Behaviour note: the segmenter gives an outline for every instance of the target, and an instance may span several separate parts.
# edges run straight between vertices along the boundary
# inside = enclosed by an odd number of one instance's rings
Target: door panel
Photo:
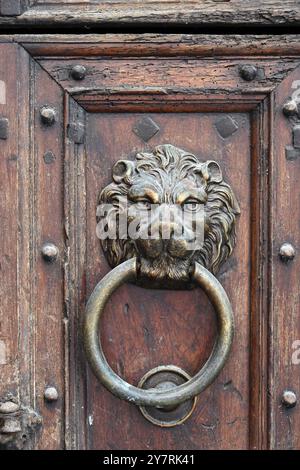
[[[55,38],[14,37],[14,46],[9,39],[0,45],[2,65],[0,80],[7,86],[10,107],[0,103],[1,117],[9,119],[9,137],[0,140],[3,170],[9,183],[1,213],[9,239],[3,240],[2,270],[5,302],[1,316],[0,343],[1,401],[13,400],[35,411],[43,420],[38,427],[22,433],[29,436],[17,443],[13,435],[10,444],[30,448],[178,449],[299,448],[299,407],[287,408],[281,403],[284,390],[300,391],[298,365],[292,358],[298,336],[298,313],[297,259],[287,262],[278,256],[281,245],[288,241],[298,248],[298,203],[296,198],[298,175],[297,113],[288,117],[281,110],[293,93],[295,81],[299,79],[299,43],[293,36],[279,38],[262,38],[211,37],[170,37],[141,35],[129,37],[108,36]],[[121,158],[132,160],[138,151],[148,151],[167,142],[196,155],[200,161],[215,160],[220,164],[225,180],[233,189],[241,209],[237,222],[237,243],[231,256],[216,275],[228,294],[234,312],[235,335],[229,359],[217,379],[199,396],[195,410],[185,423],[170,429],[160,428],[146,421],[136,406],[116,398],[101,385],[89,368],[83,348],[82,329],[86,303],[97,283],[110,270],[96,234],[96,211],[99,191],[111,182],[112,166]],[[108,362],[121,377],[135,385],[148,370],[162,364],[175,364],[193,376],[210,355],[217,333],[216,315],[212,306],[201,288],[190,291],[149,289],[127,284],[116,291],[106,306],[101,332],[101,339]],[[43,254],[43,245],[50,242],[57,246],[58,254],[50,263]],[[155,130],[149,137],[136,129],[145,118]],[[43,119],[40,112],[44,106],[54,111],[53,123]],[[73,68],[76,64],[86,67],[81,80],[74,80]],[[22,86],[13,86],[9,75],[22,76]],[[245,80],[245,66],[255,71],[251,80]],[[49,399],[48,387],[56,387],[57,399]],[[17,236],[12,212],[17,213],[19,229]],[[8,261],[15,268],[14,277],[8,269]],[[14,354],[3,353],[3,344]]]
[[[239,358],[239,368],[234,361],[229,361],[226,368],[215,383],[202,394],[191,418],[185,423],[169,431],[155,427],[144,419],[137,408],[114,397],[100,389],[96,380],[91,380],[88,395],[92,397],[88,411],[93,423],[89,430],[89,438],[95,447],[116,448],[152,448],[180,447],[196,449],[221,447],[240,448],[247,447],[249,428],[248,414],[249,402],[249,378],[248,374],[249,346],[249,313],[250,259],[250,197],[251,185],[250,166],[250,123],[248,114],[230,114],[239,129],[227,139],[222,139],[215,126],[224,115],[220,113],[177,113],[174,107],[174,113],[152,113],[151,118],[161,129],[146,145],[132,130],[145,116],[141,114],[96,113],[89,115],[87,127],[87,232],[86,297],[90,295],[96,284],[109,269],[97,238],[95,217],[98,191],[110,182],[112,165],[119,159],[127,157],[138,151],[147,151],[159,144],[170,143],[198,155],[200,160],[216,159],[224,170],[224,177],[233,188],[241,206],[241,216],[238,227],[238,233],[242,232],[230,261],[219,275],[220,281],[227,291],[235,312],[236,327],[242,334],[235,339],[232,355]],[[209,357],[216,334],[214,311],[201,289],[191,292],[150,290],[132,286],[124,286],[115,293],[106,308],[102,333],[102,340],[105,353],[115,371],[129,382],[137,385],[142,376],[149,370],[163,364],[175,364],[193,376]],[[103,424],[103,412],[107,418]]]

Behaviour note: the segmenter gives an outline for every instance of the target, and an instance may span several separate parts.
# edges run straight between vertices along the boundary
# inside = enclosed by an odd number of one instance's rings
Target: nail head
[[[48,126],[50,126],[54,124],[56,120],[56,111],[54,108],[46,106],[45,106],[41,108],[40,113],[42,123]]]
[[[45,400],[49,402],[52,402],[57,401],[58,397],[58,393],[56,388],[54,387],[48,387],[45,389],[44,396]]]
[[[289,100],[284,104],[282,109],[285,116],[289,117],[292,116],[296,115],[298,112],[298,106],[295,100]]]
[[[57,246],[52,243],[45,243],[42,248],[41,252],[44,259],[49,262],[52,262],[57,258],[58,254],[58,250]]]
[[[74,80],[78,80],[79,81],[84,79],[86,75],[86,69],[84,66],[80,65],[75,65],[71,70],[71,76]]]
[[[283,393],[282,398],[282,402],[286,408],[291,408],[295,406],[297,402],[297,398],[296,394],[292,391],[288,390],[286,390]]]
[[[246,81],[251,81],[255,79],[257,75],[257,71],[258,72],[256,67],[252,65],[245,65],[240,68],[240,76]]]
[[[292,244],[288,243],[284,243],[280,248],[279,254],[282,261],[288,261],[292,260],[295,256],[295,250]]]

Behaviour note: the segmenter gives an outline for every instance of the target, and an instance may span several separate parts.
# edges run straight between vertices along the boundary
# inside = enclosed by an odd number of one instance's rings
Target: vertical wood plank
[[[250,341],[249,353],[250,399],[249,421],[250,421],[249,445],[251,449],[266,449],[268,445],[268,398],[267,394],[268,378],[268,361],[269,293],[269,272],[268,267],[270,205],[271,201],[269,179],[270,153],[270,119],[274,118],[270,111],[270,99],[264,99],[252,114],[251,143],[251,172],[252,178],[251,203],[248,208],[250,216],[249,227],[251,234],[251,261],[250,270],[251,280]]]
[[[1,176],[0,197],[0,214],[1,226],[0,249],[0,376],[0,398],[4,398],[9,393],[17,397],[19,396],[19,367],[18,363],[19,359],[18,340],[20,331],[19,326],[17,297],[17,274],[18,254],[17,250],[18,236],[17,228],[18,223],[18,120],[17,81],[10,78],[17,76],[18,64],[18,46],[10,44],[0,44],[0,82],[1,88],[0,111],[0,119],[8,119],[8,131],[7,136],[0,139],[0,172]]]
[[[300,400],[300,363],[295,346],[300,339],[300,304],[299,283],[300,261],[299,253],[300,241],[300,204],[299,191],[300,169],[300,159],[287,160],[285,146],[292,146],[292,129],[295,124],[293,119],[289,121],[282,113],[282,106],[299,87],[300,73],[299,68],[287,77],[278,88],[275,95],[275,107],[274,145],[272,172],[272,274],[271,307],[272,316],[269,333],[270,349],[270,381],[269,385],[270,407],[270,447],[277,449],[300,449],[300,410],[299,403],[296,407],[288,409],[283,406],[281,401],[284,390],[293,390]],[[294,260],[287,263],[280,260],[279,255],[279,248],[285,241],[290,243],[296,248],[296,256]]]
[[[34,341],[35,331],[32,264],[32,218],[33,212],[32,195],[34,191],[34,183],[32,175],[33,147],[34,143],[33,109],[32,102],[33,92],[32,81],[33,61],[24,49],[20,47],[18,58],[18,125],[19,129],[18,138],[18,193],[19,197],[18,212],[18,299],[19,321],[20,326],[18,347],[19,351],[20,382],[19,386],[20,392],[20,401],[24,405],[35,409],[36,405],[34,393],[34,384],[32,380],[34,376],[34,362],[35,354]],[[26,441],[25,448],[34,448],[35,437]]]
[[[34,305],[34,326],[35,332],[34,345],[35,349],[34,372],[34,382],[36,402],[36,406],[43,416],[43,422],[42,431],[36,443],[36,449],[60,449],[64,447],[63,437],[64,419],[64,307],[63,271],[65,254],[64,235],[63,192],[64,132],[63,96],[61,88],[35,62],[33,71],[34,89],[34,157],[31,170],[34,188],[32,196],[33,216],[31,231],[32,241],[32,270],[31,275],[34,281],[33,291]],[[47,242],[53,243],[58,247],[59,253],[57,260],[51,263],[44,260],[41,254],[42,245]],[[51,127],[41,123],[40,108],[45,105],[52,107],[56,110],[56,121]],[[50,386],[56,387],[58,394],[58,400],[52,403],[47,403],[44,399],[44,390]]]
[[[66,365],[65,369],[66,389],[66,428],[65,443],[67,449],[86,449],[86,431],[87,425],[85,399],[86,391],[86,361],[83,350],[81,336],[83,315],[86,299],[85,285],[86,267],[86,243],[87,239],[86,230],[86,189],[85,172],[86,158],[84,141],[79,144],[74,142],[71,134],[67,137],[69,124],[80,124],[85,127],[85,111],[71,98],[66,93],[65,98],[65,152],[64,219],[66,238],[65,285],[65,331]]]

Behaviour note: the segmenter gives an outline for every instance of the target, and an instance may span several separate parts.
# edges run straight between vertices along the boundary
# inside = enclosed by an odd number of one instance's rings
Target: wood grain
[[[298,56],[300,48],[298,35],[254,35],[238,35],[230,34],[226,35],[194,34],[127,34],[119,35],[115,34],[63,35],[37,35],[24,35],[4,36],[0,37],[0,41],[18,41],[35,57],[76,57],[94,56],[125,57],[148,56],[155,57],[177,57],[181,55],[203,57],[229,57],[276,56],[284,57],[291,56]]]
[[[2,97],[0,107],[0,117],[8,119],[8,140],[0,140],[0,149],[1,155],[0,162],[1,186],[0,209],[1,220],[0,255],[0,287],[1,291],[0,314],[0,339],[1,343],[0,376],[0,397],[4,398],[9,393],[18,398],[19,394],[18,354],[18,341],[20,330],[20,306],[18,306],[17,274],[18,258],[18,232],[16,227],[18,219],[18,141],[11,136],[18,135],[18,123],[15,117],[18,112],[18,95],[16,82],[11,81],[9,77],[17,75],[17,53],[18,47],[14,45],[8,45],[2,52],[0,58],[1,68],[0,79],[2,83]]]
[[[64,316],[63,283],[64,241],[63,197],[63,92],[36,63],[33,72],[35,81],[34,94],[34,154],[34,165],[32,169],[34,173],[34,226],[31,227],[33,256],[32,275],[34,279],[35,323],[35,365],[36,385],[35,385],[37,405],[43,414],[43,422],[42,433],[36,448],[52,449],[61,448],[63,440],[64,372],[63,368],[64,360],[63,333],[65,320]],[[48,263],[41,257],[41,246],[47,242],[53,242],[59,249],[59,256],[56,262]],[[57,115],[55,124],[50,127],[43,125],[40,118],[40,108],[45,104],[55,108]],[[48,405],[44,400],[44,389],[49,386],[53,386],[58,390],[59,401]],[[46,163],[44,156],[50,150],[53,154],[54,158],[51,163]]]
[[[142,448],[147,449],[300,448],[298,407],[288,410],[280,404],[284,389],[300,392],[298,365],[292,363],[293,343],[299,339],[298,247],[299,243],[298,160],[286,161],[285,147],[292,144],[292,122],[282,115],[282,105],[293,92],[293,83],[299,79],[299,39],[295,36],[243,36],[158,35],[22,36],[0,36],[1,80],[6,83],[7,101],[0,105],[0,115],[9,118],[9,139],[0,141],[2,188],[0,207],[4,235],[1,239],[1,298],[0,349],[1,397],[10,392],[41,413],[44,421],[42,431],[26,444],[28,448]],[[81,339],[81,324],[85,303],[97,282],[109,270],[95,233],[97,192],[109,182],[112,164],[121,157],[132,158],[133,153],[167,141],[192,151],[202,159],[214,158],[221,163],[225,176],[237,195],[242,211],[238,226],[238,243],[233,255],[218,276],[233,303],[236,321],[236,334],[229,362],[215,383],[200,396],[197,408],[189,421],[174,430],[161,430],[147,423],[134,406],[121,402],[105,391],[87,369]],[[119,374],[135,385],[148,369],[163,363],[175,363],[192,374],[203,364],[212,346],[216,332],[214,313],[202,291],[182,292],[144,290],[131,285],[122,287],[109,302],[104,317],[102,339],[108,360]],[[161,129],[147,145],[132,132],[134,122],[146,114],[156,121]],[[56,106],[59,118],[53,128],[43,129],[39,120],[39,107],[44,103]],[[238,122],[238,129],[230,138],[222,139],[215,126],[216,119],[228,114]],[[59,246],[60,258],[55,265],[46,265],[39,254],[43,241],[53,241]],[[250,83],[240,80],[239,65],[250,63],[264,69],[264,75]],[[68,123],[78,121],[86,126],[85,144],[75,144],[67,135]],[[286,241],[294,243],[297,257],[290,264],[283,264],[278,257],[279,246]],[[79,86],[70,79],[69,70],[76,63],[87,65],[87,79]],[[43,394],[46,385],[55,385],[60,393],[58,403],[50,405],[43,402]],[[48,165],[43,157],[50,150],[56,158]]]
[[[248,448],[249,373],[248,369],[249,303],[249,251],[250,235],[248,210],[251,184],[250,177],[250,136],[249,119],[246,114],[233,115],[239,124],[239,132],[225,143],[215,130],[214,123],[220,116],[216,114],[204,115],[200,113],[184,114],[176,113],[152,114],[151,118],[158,124],[161,130],[148,145],[143,144],[131,129],[135,122],[140,118],[141,114],[93,114],[88,117],[87,180],[87,258],[86,273],[87,297],[108,268],[95,234],[96,230],[95,214],[97,191],[110,181],[110,169],[117,159],[126,157],[135,151],[150,148],[156,144],[169,142],[196,153],[203,160],[212,157],[220,162],[229,183],[233,185],[242,208],[242,214],[238,230],[245,234],[239,240],[234,255],[219,277],[233,303],[237,332],[234,347],[228,364],[216,382],[199,397],[199,403],[192,418],[181,426],[172,430],[161,430],[146,422],[136,408],[113,397],[91,376],[88,394],[88,415],[92,417],[93,424],[89,429],[89,446],[96,448],[140,448],[157,449],[182,447],[187,449],[206,448]],[[193,375],[209,356],[215,335],[214,313],[204,294],[199,290],[192,292],[168,292],[142,289],[132,286],[125,286],[112,296],[106,308],[102,338],[105,351],[114,370],[131,383],[137,384],[142,375],[152,368],[161,364],[175,364]],[[249,144],[240,148],[240,139]],[[233,358],[239,356],[239,365]],[[239,176],[232,179],[233,172]],[[241,280],[237,288],[237,279]]]
[[[258,2],[254,0],[245,1],[241,0],[188,0],[184,2],[177,0],[146,1],[142,3],[132,0],[125,3],[119,0],[105,0],[100,3],[92,0],[86,1],[53,0],[50,2],[41,0],[27,3],[27,7],[22,15],[16,17],[0,16],[0,25],[21,25],[28,26],[33,24],[41,26],[96,25],[129,25],[166,24],[171,24],[211,25],[224,26],[229,28],[233,25],[298,25],[300,18],[299,3],[295,0],[287,0],[283,2],[279,0],[265,0]]]
[[[282,106],[294,90],[296,81],[300,79],[300,72],[299,67],[283,81],[276,91],[275,102],[274,143],[272,171],[272,192],[273,196],[271,232],[272,248],[272,262],[270,300],[270,307],[271,316],[269,338],[270,366],[271,370],[269,387],[270,403],[270,447],[278,449],[300,449],[300,432],[299,425],[300,413],[299,406],[289,409],[285,408],[281,402],[283,390],[293,390],[299,398],[300,387],[299,356],[293,343],[300,340],[299,313],[300,309],[299,286],[299,275],[300,263],[298,253],[300,238],[299,226],[300,214],[300,206],[298,194],[300,170],[300,160],[288,161],[285,157],[285,145],[291,145],[293,124],[281,112]],[[285,242],[293,243],[297,254],[294,260],[288,263],[282,262],[278,255],[280,247]]]

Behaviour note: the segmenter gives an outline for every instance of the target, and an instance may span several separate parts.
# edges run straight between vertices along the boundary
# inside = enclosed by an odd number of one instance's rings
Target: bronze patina
[[[153,239],[141,239],[122,238],[119,234],[113,239],[108,238],[102,241],[103,250],[110,264],[113,268],[96,286],[87,304],[84,326],[84,341],[87,358],[96,376],[106,388],[118,397],[147,409],[146,418],[156,424],[165,425],[165,420],[160,423],[151,413],[151,408],[170,410],[195,397],[211,384],[224,366],[231,347],[234,329],[232,308],[225,291],[215,276],[221,266],[231,254],[236,240],[235,229],[236,217],[239,213],[239,206],[230,186],[224,182],[219,164],[212,160],[201,162],[192,154],[168,144],[156,147],[152,153],[138,153],[133,161],[121,160],[116,163],[113,169],[113,182],[101,191],[99,199],[100,204],[110,204],[111,210],[97,220],[109,225],[113,216],[115,221],[126,209],[126,216],[130,224],[130,207],[139,216],[138,207],[143,212],[153,205],[157,215],[151,219],[146,229],[148,233],[154,224],[158,224],[158,233],[162,233],[161,227],[167,220],[170,237],[165,241],[162,235]],[[178,385],[169,388],[164,386],[151,389],[145,389],[131,385],[119,377],[110,367],[104,355],[99,339],[99,331],[101,318],[106,303],[114,291],[122,284],[128,282],[135,282],[143,285],[146,279],[147,287],[156,288],[165,287],[174,289],[198,286],[205,291],[216,311],[218,323],[218,335],[212,352],[207,362],[195,376]],[[191,249],[190,241],[193,237],[194,223],[197,213],[204,215],[203,224],[203,243]],[[184,209],[194,214],[193,221],[188,217],[183,236],[175,237],[180,211]],[[184,421],[185,416],[178,416],[177,420],[170,425],[176,425]],[[163,366],[159,367],[160,374]]]

